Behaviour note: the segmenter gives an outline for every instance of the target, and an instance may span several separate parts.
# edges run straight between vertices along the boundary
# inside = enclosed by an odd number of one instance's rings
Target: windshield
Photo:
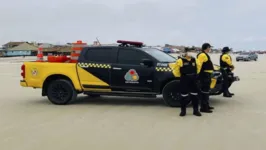
[[[174,62],[176,61],[176,57],[175,59],[174,57],[163,52],[157,49],[153,48],[147,48],[149,49],[144,48],[143,51],[154,57],[156,59],[161,62],[165,62],[165,63],[170,62]]]

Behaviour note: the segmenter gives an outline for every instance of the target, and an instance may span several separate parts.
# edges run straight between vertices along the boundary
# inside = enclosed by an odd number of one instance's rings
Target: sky
[[[148,45],[162,45],[167,44],[193,46],[201,46],[203,42],[208,42],[216,48],[228,46],[236,50],[266,50],[266,0],[201,0],[34,0],[0,0],[1,3],[0,8],[0,45],[10,41],[34,41],[41,42],[62,43],[73,42],[77,40],[81,40],[90,44],[98,37],[101,43],[114,43],[118,40],[126,40],[141,41]]]

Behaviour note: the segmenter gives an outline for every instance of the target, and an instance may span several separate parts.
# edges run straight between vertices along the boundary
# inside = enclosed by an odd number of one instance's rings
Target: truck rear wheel
[[[181,83],[177,80],[173,80],[175,81],[172,81],[166,84],[163,89],[162,93],[165,104],[171,107],[180,107],[180,96],[179,83]],[[188,102],[187,100],[187,105],[191,104],[190,103],[190,99]]]
[[[77,93],[74,87],[70,81],[63,79],[57,79],[59,80],[50,81],[52,82],[48,85],[47,94],[48,99],[54,104],[59,105],[64,105],[68,103],[72,100],[75,100],[77,96]]]

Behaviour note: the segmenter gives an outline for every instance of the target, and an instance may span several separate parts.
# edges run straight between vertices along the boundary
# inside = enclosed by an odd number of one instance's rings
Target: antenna
[[[101,46],[100,41],[99,42],[98,37],[96,37],[96,39],[100,46]]]

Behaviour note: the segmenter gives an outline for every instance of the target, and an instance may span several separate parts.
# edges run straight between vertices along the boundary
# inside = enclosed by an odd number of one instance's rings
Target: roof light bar
[[[121,40],[117,40],[117,43],[119,43],[123,45],[133,45],[139,47],[143,46],[143,43],[142,42],[130,41]]]

